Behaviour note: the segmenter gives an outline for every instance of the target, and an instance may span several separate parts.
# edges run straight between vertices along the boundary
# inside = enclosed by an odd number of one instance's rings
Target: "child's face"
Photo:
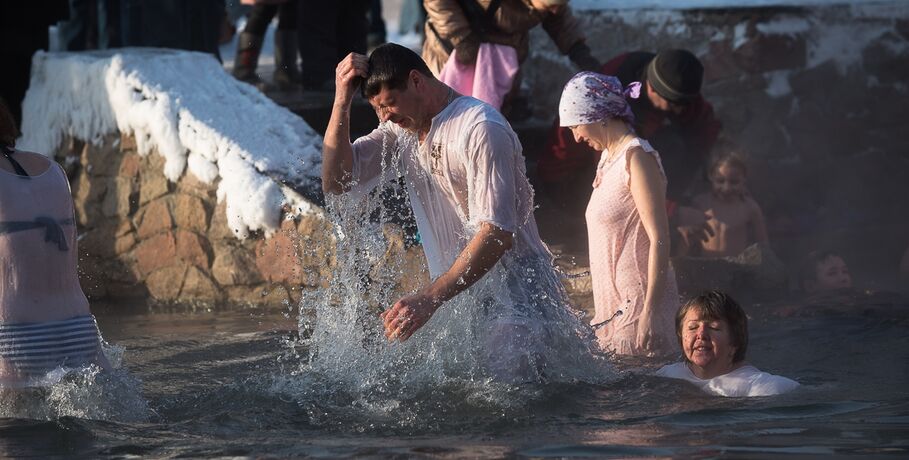
[[[814,293],[848,288],[852,288],[852,280],[847,265],[841,257],[837,256],[831,256],[817,263],[816,268],[816,279],[809,290]]]
[[[724,162],[714,169],[710,177],[713,193],[720,198],[733,198],[745,196],[746,191],[746,177],[744,171],[739,167],[725,163]]]

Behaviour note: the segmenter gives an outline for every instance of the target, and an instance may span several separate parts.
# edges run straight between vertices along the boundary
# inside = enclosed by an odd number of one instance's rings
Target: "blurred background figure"
[[[233,73],[236,78],[262,88],[264,84],[256,71],[266,31],[273,18],[278,17],[277,29],[274,35],[274,49],[275,69],[272,82],[280,89],[289,89],[302,83],[298,62],[297,24],[298,14],[298,0],[243,0],[243,4],[252,4],[244,30],[240,33]]]
[[[387,39],[387,32],[385,22],[382,15],[382,0],[371,0],[369,15],[369,28],[367,38],[367,49],[370,51],[382,44],[386,43]]]
[[[170,48],[204,52],[212,54],[220,61],[219,46],[225,13],[225,0],[121,0],[122,46],[129,46]]]
[[[568,55],[581,70],[596,70],[601,65],[592,55],[582,31],[565,0],[425,0],[424,5],[428,15],[425,27],[425,39],[421,56],[434,74],[438,77],[455,49],[460,64],[474,64],[481,42],[513,47],[517,52],[518,63],[522,64],[529,55],[529,31],[538,25],[542,25],[562,53]],[[532,115],[528,99],[520,94],[521,76],[519,71],[513,80],[511,93],[505,98],[501,111],[512,121],[525,119]]]
[[[333,91],[336,64],[352,52],[367,54],[367,38],[370,28],[369,13],[373,0],[346,0],[344,1],[305,1],[300,4],[298,22],[298,41],[302,65],[302,81],[304,90],[312,90]]]
[[[837,253],[830,251],[816,251],[808,254],[802,264],[799,284],[804,293],[809,296],[820,295],[837,291],[847,291],[853,288],[853,282],[851,274],[845,260]]]
[[[735,151],[718,154],[711,163],[708,173],[711,189],[707,192],[697,195],[694,199],[694,205],[707,214],[714,234],[695,248],[694,252],[706,257],[727,257],[740,255],[749,246],[760,243],[768,244],[768,236],[764,218],[761,208],[748,192],[747,183],[747,167],[744,156]]]
[[[120,0],[69,0],[69,19],[58,24],[58,31],[63,49],[67,51],[78,51],[94,49],[104,49],[120,47],[122,42],[121,37],[121,21]]]
[[[0,59],[3,64],[3,82],[0,86],[0,95],[7,103],[17,129],[21,126],[21,104],[29,84],[32,56],[38,50],[47,50],[49,43],[49,26],[69,17],[69,8],[66,0],[31,2],[19,2],[5,1],[0,3]]]
[[[402,0],[399,13],[398,34],[402,36],[412,34],[422,34],[427,16],[426,10],[421,0]]]

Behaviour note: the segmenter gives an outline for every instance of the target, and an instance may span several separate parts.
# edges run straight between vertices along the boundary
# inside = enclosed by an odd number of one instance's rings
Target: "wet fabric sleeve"
[[[486,121],[479,123],[472,128],[467,145],[468,162],[467,167],[469,218],[474,225],[483,222],[490,223],[501,229],[512,232],[517,231],[517,204],[518,200],[516,182],[516,164],[517,146],[513,136],[506,127],[498,123]]]
[[[370,133],[355,140],[352,145],[353,155],[353,160],[351,174],[352,182],[348,194],[355,197],[363,196],[373,190],[381,181],[383,174],[383,142],[387,143],[386,155],[393,151],[397,136],[390,132],[384,132],[377,128]]]

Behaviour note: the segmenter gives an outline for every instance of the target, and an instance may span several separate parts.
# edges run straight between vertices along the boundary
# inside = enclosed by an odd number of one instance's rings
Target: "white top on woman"
[[[673,378],[685,380],[694,384],[702,390],[710,394],[727,397],[739,397],[770,396],[785,393],[798,387],[799,383],[788,378],[763,372],[750,365],[744,365],[728,373],[709,379],[702,379],[695,376],[685,362],[680,362],[664,366],[654,374],[661,377]]]

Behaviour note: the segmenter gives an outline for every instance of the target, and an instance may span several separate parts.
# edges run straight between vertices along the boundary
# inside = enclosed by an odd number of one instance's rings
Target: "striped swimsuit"
[[[84,315],[63,320],[32,323],[0,324],[0,360],[4,361],[23,377],[30,378],[40,377],[59,367],[77,367],[95,362],[101,352],[98,327],[94,315]]]

